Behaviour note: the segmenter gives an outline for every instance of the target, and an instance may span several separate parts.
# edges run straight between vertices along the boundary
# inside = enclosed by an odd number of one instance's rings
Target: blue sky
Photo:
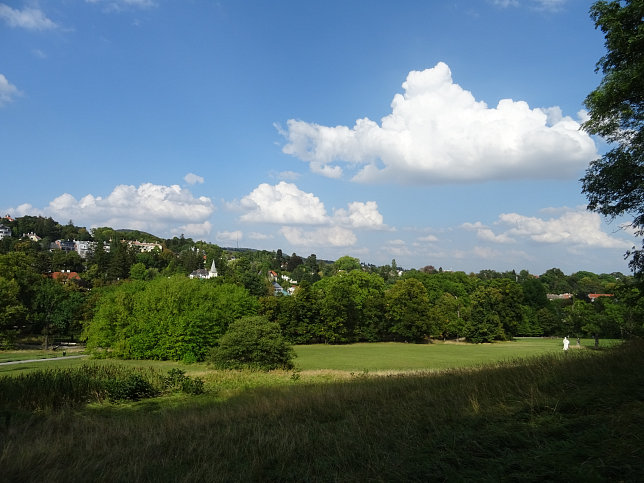
[[[585,97],[601,81],[594,67],[604,51],[603,38],[587,15],[591,2],[570,0],[372,1],[295,1],[45,0],[0,2],[0,210],[13,216],[41,214],[80,225],[140,229],[165,237],[183,235],[225,246],[241,246],[335,259],[346,254],[380,266],[393,260],[405,268],[438,267],[464,271],[525,269],[538,274],[552,267],[572,271],[629,272],[622,253],[636,242],[631,232],[586,211],[579,178],[607,146],[579,130]]]

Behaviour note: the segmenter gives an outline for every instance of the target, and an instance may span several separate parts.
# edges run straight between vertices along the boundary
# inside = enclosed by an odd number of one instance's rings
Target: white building
[[[196,270],[189,274],[189,278],[208,279],[217,277],[218,275],[214,259],[213,261],[210,270],[208,271],[204,269],[200,269]]]
[[[4,225],[0,225],[0,240],[1,240],[6,237],[11,237],[12,232],[11,228],[8,227]]]

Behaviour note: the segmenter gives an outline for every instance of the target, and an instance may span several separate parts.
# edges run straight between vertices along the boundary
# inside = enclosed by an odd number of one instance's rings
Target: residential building
[[[75,251],[75,242],[70,240],[55,240],[57,241],[51,243],[50,246],[50,250],[55,250],[59,249],[60,250],[67,251],[65,252]]]
[[[42,240],[43,239],[33,232],[29,232],[31,233],[24,234],[23,233],[22,238],[27,238],[34,242],[38,242]]]
[[[161,251],[163,247],[161,244],[156,243],[140,242],[138,240],[134,241],[129,241],[128,246],[137,248],[141,252],[151,252],[156,249]]]
[[[12,232],[11,228],[8,227],[0,224],[0,240],[1,240],[6,237],[7,238],[11,237]]]

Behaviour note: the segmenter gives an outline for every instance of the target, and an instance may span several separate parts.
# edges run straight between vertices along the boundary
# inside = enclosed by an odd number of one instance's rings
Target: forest
[[[84,341],[96,355],[127,358],[196,361],[203,360],[235,320],[245,316],[260,315],[278,324],[285,339],[292,344],[373,342],[388,341],[419,343],[453,339],[476,343],[509,340],[518,336],[550,336],[627,338],[641,333],[644,308],[637,279],[620,273],[598,274],[582,271],[567,275],[555,267],[538,276],[525,270],[501,272],[486,269],[478,273],[450,272],[428,265],[419,269],[401,269],[393,259],[390,265],[374,266],[348,256],[332,261],[274,251],[226,248],[181,236],[166,240],[140,231],[76,227],[71,220],[64,226],[50,218],[25,216],[0,222],[12,231],[0,241],[0,348],[26,343],[49,345],[65,341]],[[61,249],[57,240],[88,241],[92,249],[82,257],[77,251]],[[209,269],[214,261],[218,276],[207,280],[188,277],[195,269]],[[152,251],[141,251],[132,241],[158,244]],[[286,290],[275,292],[275,283]]]

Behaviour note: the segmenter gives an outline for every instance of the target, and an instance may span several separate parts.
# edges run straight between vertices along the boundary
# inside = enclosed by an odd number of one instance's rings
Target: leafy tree
[[[360,265],[360,260],[356,258],[348,256],[342,256],[333,264],[333,268],[335,272],[343,271],[345,272],[349,272],[353,270],[360,270],[361,266]]]
[[[37,284],[42,278],[42,274],[36,270],[34,257],[25,254],[21,252],[11,252],[5,255],[0,255],[0,272],[6,279],[15,281],[19,287],[18,298],[24,307],[31,307],[32,301]]]
[[[86,329],[87,346],[93,353],[104,354],[103,349],[108,349],[108,354],[116,357],[142,359],[203,360],[210,347],[214,346],[232,322],[241,316],[257,314],[257,301],[244,288],[216,280],[191,280],[183,275],[169,278],[160,277],[148,282],[127,282],[111,287],[104,291],[94,317]]]
[[[589,201],[588,208],[610,218],[627,214],[633,216],[632,225],[640,236],[644,234],[644,28],[644,0],[624,0],[620,1],[598,1],[591,6],[590,13],[597,27],[604,33],[607,52],[597,63],[597,70],[601,70],[604,76],[599,86],[586,97],[585,104],[589,111],[589,119],[582,127],[590,133],[602,136],[615,146],[602,157],[592,162],[582,180],[582,189]],[[630,266],[637,273],[644,271],[644,251],[634,249],[626,255],[632,255]]]
[[[216,367],[230,369],[240,369],[245,368],[265,370],[280,369],[289,369],[293,368],[294,351],[287,343],[281,333],[279,325],[261,316],[247,316],[234,321],[219,341],[218,346],[211,351],[210,360]]]
[[[319,335],[327,342],[336,343],[344,343],[353,341],[365,334],[371,334],[378,329],[384,311],[382,304],[384,297],[384,282],[378,275],[365,273],[360,270],[354,270],[348,273],[342,272],[332,277],[324,278],[315,284],[314,287],[318,293],[321,321],[319,326],[322,331]]]
[[[545,286],[548,293],[558,294],[569,293],[572,291],[568,278],[559,268],[551,268],[542,275],[540,276],[540,280]]]
[[[31,317],[35,325],[35,330],[40,330],[45,337],[44,344],[47,349],[52,335],[70,335],[78,329],[85,297],[73,286],[66,287],[60,282],[46,278],[38,282],[31,310]]]
[[[138,262],[130,267],[130,278],[134,280],[145,280],[149,278],[149,273],[144,263]]]
[[[543,283],[538,279],[531,277],[524,279],[521,283],[524,299],[524,303],[534,309],[538,310],[547,306],[548,302],[546,291]]]
[[[385,293],[386,309],[386,315],[389,326],[389,332],[398,340],[412,342],[420,342],[431,333],[429,313],[429,302],[426,289],[420,281],[411,278],[404,280],[399,280]]]
[[[496,339],[504,339],[506,335],[503,331],[503,326],[498,312],[502,302],[502,296],[501,292],[498,288],[490,286],[483,286],[476,290],[472,296],[472,302],[471,315],[469,320],[465,325],[464,330],[464,334],[468,341],[476,343],[490,342]]]
[[[295,253],[293,253],[288,260],[286,265],[286,269],[288,272],[292,272],[299,266],[303,264],[303,259]]]
[[[465,309],[463,305],[463,300],[445,291],[435,302],[431,307],[429,314],[435,334],[444,339],[455,337],[456,338],[463,334],[464,321],[463,313]]]
[[[18,326],[26,317],[26,310],[19,299],[19,286],[14,280],[10,280],[5,278],[0,275],[0,349],[6,348],[11,346],[15,337],[18,332]]]

